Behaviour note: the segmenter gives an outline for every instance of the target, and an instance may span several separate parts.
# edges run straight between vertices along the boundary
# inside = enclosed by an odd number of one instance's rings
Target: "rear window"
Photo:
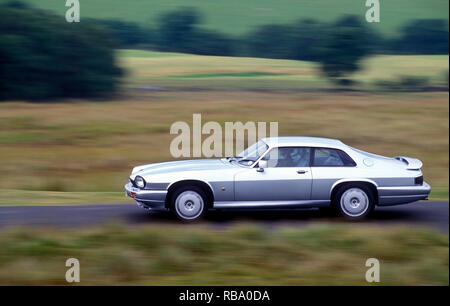
[[[350,156],[341,150],[328,148],[314,148],[313,157],[313,162],[312,166],[319,167],[353,167],[357,165]]]

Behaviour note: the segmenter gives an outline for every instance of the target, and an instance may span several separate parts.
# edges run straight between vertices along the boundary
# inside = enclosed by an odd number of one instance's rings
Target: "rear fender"
[[[356,183],[360,182],[372,184],[376,191],[377,187],[378,189],[378,184],[374,181],[369,179],[357,178],[348,178],[346,179],[341,179],[335,182],[332,186],[330,190],[330,199],[332,196],[333,192],[337,186],[343,183]]]

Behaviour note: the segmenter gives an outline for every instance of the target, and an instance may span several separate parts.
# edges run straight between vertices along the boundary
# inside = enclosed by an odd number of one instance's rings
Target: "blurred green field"
[[[32,229],[11,229],[0,232],[0,285],[66,285],[65,277],[66,269],[64,263],[69,258],[75,257],[80,261],[81,280],[80,285],[301,285],[449,285],[449,243],[448,236],[427,229],[390,227],[386,228],[362,226],[357,224],[341,226],[312,226],[300,229],[290,228],[265,229],[261,227],[245,225],[235,225],[219,231],[205,226],[187,226],[152,226],[128,228],[112,224],[101,228],[75,231]],[[380,262],[380,283],[366,283],[365,276],[367,269],[365,263],[368,258],[377,258]]]
[[[120,63],[129,73],[124,80],[124,85],[131,88],[148,86],[190,89],[245,90],[320,90],[336,89],[335,85],[321,75],[318,65],[312,62],[287,60],[235,57],[206,56],[135,50],[119,50],[118,55]],[[371,57],[362,62],[362,69],[350,77],[356,84],[352,89],[363,90],[378,90],[376,83],[380,81],[394,81],[406,77],[419,77],[426,78],[430,85],[448,87],[448,77],[449,55],[426,55],[388,56],[379,55]]]
[[[140,164],[172,160],[169,150],[170,143],[174,136],[169,133],[171,124],[180,120],[192,123],[192,113],[201,113],[203,122],[216,121],[222,124],[227,121],[279,121],[279,135],[305,135],[337,138],[357,148],[388,156],[403,155],[417,157],[423,161],[425,180],[433,186],[432,199],[448,199],[449,114],[448,91],[416,92],[384,92],[370,86],[377,79],[395,79],[403,75],[429,77],[431,86],[448,86],[445,74],[448,70],[448,56],[381,56],[370,58],[364,63],[365,69],[353,77],[361,82],[355,86],[356,91],[340,91],[321,77],[314,64],[306,62],[247,58],[214,57],[127,50],[120,50],[119,62],[127,71],[121,94],[108,100],[71,100],[37,103],[14,101],[0,103],[0,205],[40,205],[96,203],[115,203],[127,201],[123,195],[123,188],[132,167]]]
[[[244,34],[260,25],[275,23],[285,24],[301,18],[312,18],[324,21],[334,20],[343,15],[350,14],[359,16],[364,21],[366,11],[365,0],[358,1],[350,0],[321,0],[320,2],[311,0],[260,0],[256,2],[251,0],[230,0],[226,1],[218,0],[192,0],[188,2],[181,0],[152,0],[148,1],[136,0],[110,0],[106,2],[101,0],[90,0],[88,1],[80,1],[81,18],[115,19],[140,23],[145,26],[154,26],[161,14],[183,7],[194,7],[204,15],[204,27],[209,29],[216,30],[229,34]],[[395,1],[381,1],[381,22],[376,24],[368,24],[374,29],[394,36],[400,27],[412,19],[448,19],[449,2],[445,0],[397,0]],[[66,9],[65,1],[55,0],[43,0],[39,1],[27,0],[21,0],[32,4],[36,7],[53,11],[64,17]],[[0,2],[6,2],[10,0],[0,0]]]

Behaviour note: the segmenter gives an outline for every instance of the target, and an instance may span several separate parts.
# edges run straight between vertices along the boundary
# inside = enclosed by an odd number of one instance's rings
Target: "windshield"
[[[250,166],[255,162],[267,151],[269,147],[268,146],[264,141],[260,140],[246,149],[232,159],[243,165]]]

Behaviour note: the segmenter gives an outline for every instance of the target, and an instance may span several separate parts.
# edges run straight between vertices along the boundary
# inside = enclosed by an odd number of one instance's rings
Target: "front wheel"
[[[195,186],[187,186],[177,190],[171,198],[171,211],[175,214],[177,218],[183,221],[194,221],[200,219],[204,214],[206,210],[207,206],[206,196],[204,192],[199,188]]]
[[[364,186],[355,185],[353,186],[347,186],[340,189],[336,195],[334,204],[339,213],[343,216],[349,219],[361,219],[366,217],[373,210],[374,206],[374,200],[373,195],[370,189]]]

